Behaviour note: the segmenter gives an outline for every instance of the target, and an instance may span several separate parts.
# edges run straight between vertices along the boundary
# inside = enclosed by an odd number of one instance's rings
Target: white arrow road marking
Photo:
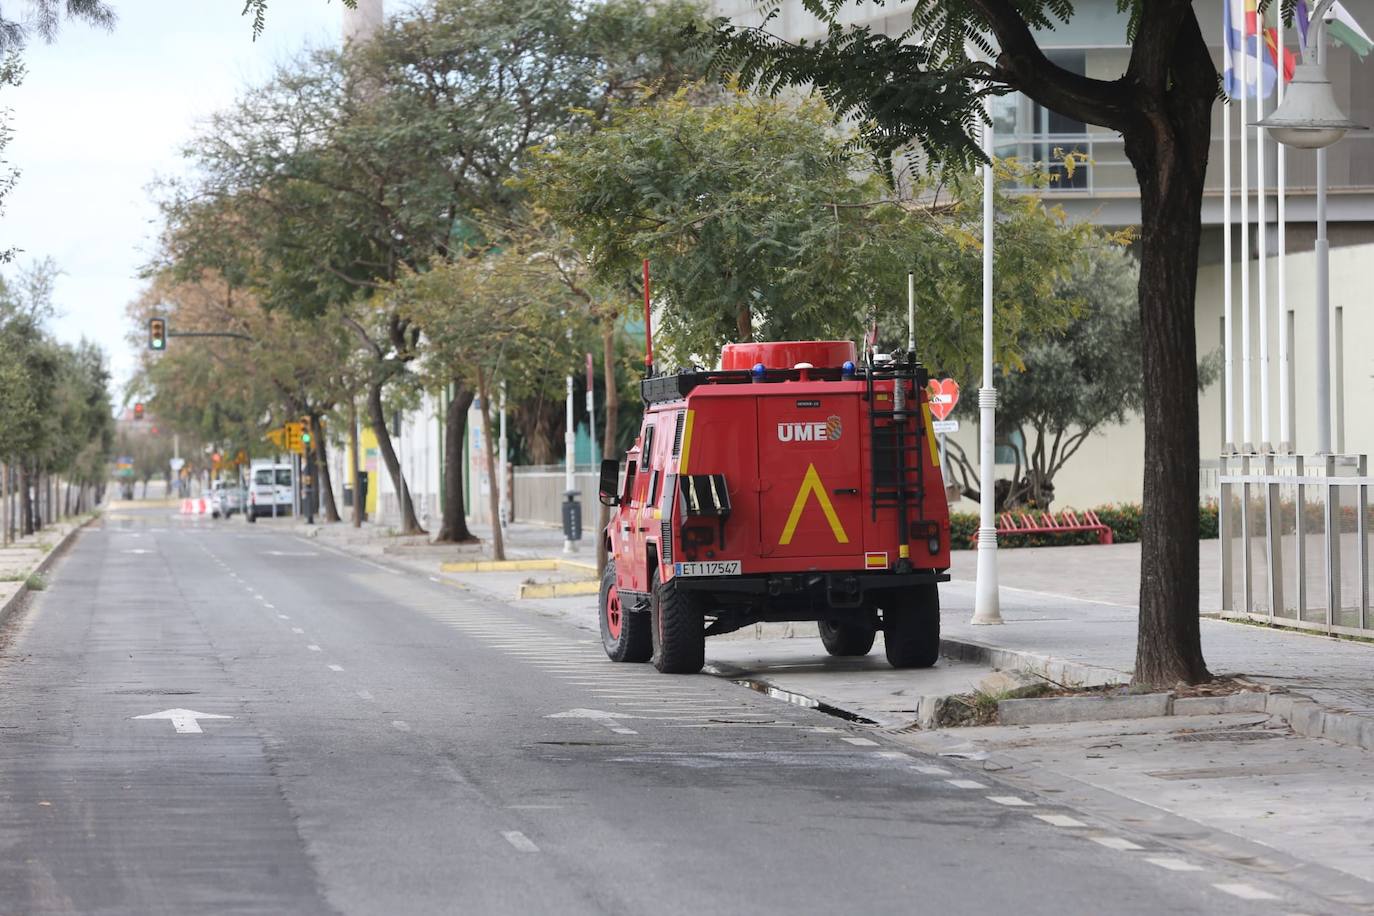
[[[232,719],[230,715],[208,714],[181,708],[175,708],[159,712],[132,717],[134,719],[165,719],[171,721],[176,732],[180,734],[201,734],[202,730],[198,723],[197,719]]]
[[[663,718],[659,717],[640,716],[626,713],[617,713],[600,710],[580,708],[576,708],[565,712],[547,715],[546,718],[561,718],[588,719],[596,721],[605,726],[614,733],[625,735],[633,735],[638,733],[634,730],[616,724],[615,720],[630,718]]]

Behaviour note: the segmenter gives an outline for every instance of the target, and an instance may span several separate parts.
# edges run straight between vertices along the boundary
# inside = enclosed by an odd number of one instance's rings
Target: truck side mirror
[[[619,460],[607,458],[601,462],[599,486],[599,499],[602,504],[608,506],[618,506],[620,501],[618,493],[619,475]]]

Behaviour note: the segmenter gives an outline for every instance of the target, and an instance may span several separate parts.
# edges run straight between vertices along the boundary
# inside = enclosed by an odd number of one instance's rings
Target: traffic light
[[[159,351],[166,350],[167,324],[166,319],[158,317],[150,318],[148,325],[149,333],[149,341],[148,345],[150,350]]]
[[[301,420],[302,429],[300,438],[303,448],[307,449],[311,445],[313,438],[313,425],[310,417],[306,417]]]
[[[141,422],[144,418],[144,412],[145,410],[143,402],[139,402],[134,405],[134,419]]]

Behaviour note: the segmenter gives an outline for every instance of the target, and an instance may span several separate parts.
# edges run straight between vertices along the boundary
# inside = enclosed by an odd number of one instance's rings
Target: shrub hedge
[[[1114,543],[1134,543],[1140,540],[1141,505],[1132,503],[1101,505],[1093,510],[1102,522],[1112,529]],[[1054,535],[1021,535],[999,536],[998,545],[1006,548],[1041,546],[1057,546],[1098,543],[1097,535],[1092,532],[1076,532]],[[951,512],[951,539],[953,549],[972,549],[979,518],[976,513]],[[1204,539],[1218,538],[1218,512],[1215,503],[1199,505],[1200,536]]]

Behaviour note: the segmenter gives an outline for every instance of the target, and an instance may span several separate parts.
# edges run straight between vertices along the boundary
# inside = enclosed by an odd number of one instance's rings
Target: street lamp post
[[[1281,144],[1289,147],[1317,150],[1317,205],[1315,255],[1316,279],[1315,302],[1317,454],[1332,455],[1331,427],[1330,316],[1329,289],[1329,248],[1327,236],[1327,148],[1342,139],[1348,131],[1367,129],[1350,120],[1338,105],[1325,70],[1325,17],[1335,0],[1321,0],[1313,10],[1302,57],[1282,102],[1270,116],[1255,123],[1267,130]]]
[[[993,164],[994,132],[990,116],[983,132],[984,154],[988,162],[984,165],[983,210],[983,383],[978,392],[980,451],[980,522],[978,534],[974,614],[971,623],[979,625],[1001,624],[997,561],[997,536],[995,524],[995,421],[996,391],[994,386],[993,343],[993,280],[995,212],[994,208],[995,172]]]

